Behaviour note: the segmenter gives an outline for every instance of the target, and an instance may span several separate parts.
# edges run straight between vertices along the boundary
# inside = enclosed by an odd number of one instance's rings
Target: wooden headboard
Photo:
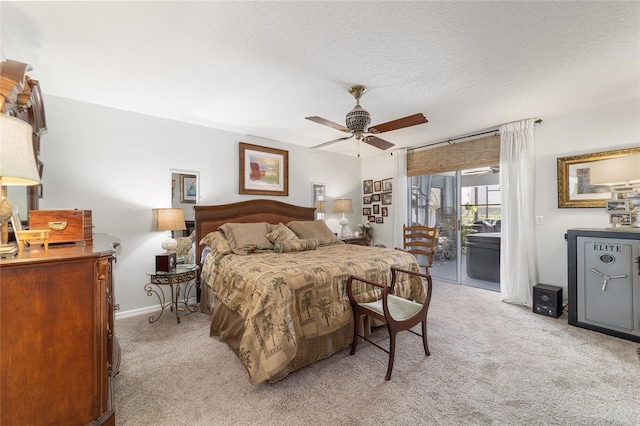
[[[276,224],[281,222],[285,224],[291,221],[310,221],[314,220],[315,207],[307,207],[297,206],[278,201],[257,199],[230,204],[209,206],[195,205],[196,253],[195,263],[200,263],[203,248],[199,243],[208,233],[217,231],[220,226],[226,223],[242,223],[265,222]]]

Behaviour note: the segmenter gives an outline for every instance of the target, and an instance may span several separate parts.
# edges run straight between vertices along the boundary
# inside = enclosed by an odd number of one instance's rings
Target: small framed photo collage
[[[363,208],[362,215],[366,217],[369,223],[373,223],[380,224],[384,223],[384,218],[388,216],[389,212],[389,207],[392,203],[392,178],[374,181],[375,180],[363,180]]]

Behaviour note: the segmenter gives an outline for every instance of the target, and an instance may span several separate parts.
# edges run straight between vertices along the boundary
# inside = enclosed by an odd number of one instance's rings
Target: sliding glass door
[[[410,200],[408,223],[437,227],[438,242],[433,265],[430,270],[432,277],[457,283],[499,291],[499,271],[501,216],[501,196],[499,184],[499,171],[497,167],[486,168],[415,176],[409,178]]]
[[[438,240],[433,265],[430,271],[433,277],[455,282],[459,282],[460,269],[459,264],[460,247],[458,243],[459,237],[459,214],[457,206],[459,205],[458,172],[448,172],[436,174],[415,176],[409,179],[410,196],[409,217],[408,224],[419,224],[437,228],[437,234]]]

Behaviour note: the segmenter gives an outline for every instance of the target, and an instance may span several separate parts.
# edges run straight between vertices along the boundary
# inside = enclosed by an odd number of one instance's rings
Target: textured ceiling
[[[429,119],[429,123],[380,135],[398,147],[428,144],[524,118],[549,116],[640,96],[640,2],[347,2],[242,2],[0,2],[2,59],[13,59],[32,64],[31,76],[40,81],[45,95],[54,95],[131,111],[310,147],[345,135],[338,131],[304,119],[308,116],[320,116],[340,124],[356,102],[347,91],[352,84],[364,84],[370,89],[360,101],[376,124],[421,112]],[[353,138],[322,149],[357,156],[358,143]],[[361,156],[378,155],[380,151],[360,143]]]

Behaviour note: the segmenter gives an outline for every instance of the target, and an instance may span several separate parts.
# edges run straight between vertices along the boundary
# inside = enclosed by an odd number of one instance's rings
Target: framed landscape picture
[[[288,196],[288,151],[248,144],[239,142],[240,154],[239,193],[244,194],[265,195]]]

